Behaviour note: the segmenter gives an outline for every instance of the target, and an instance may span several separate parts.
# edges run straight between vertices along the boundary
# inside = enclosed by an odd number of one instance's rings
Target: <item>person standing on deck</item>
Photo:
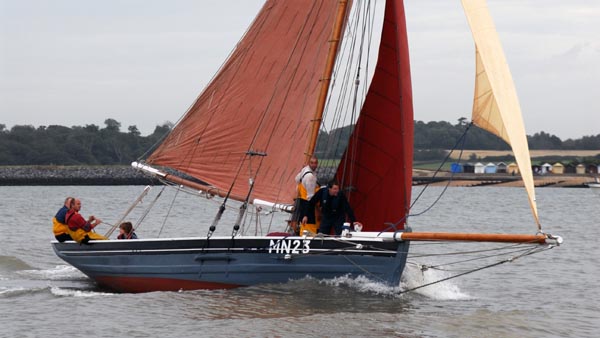
[[[59,242],[63,242],[68,240],[72,240],[71,236],[69,235],[69,231],[68,227],[66,223],[66,215],[70,208],[71,201],[73,200],[73,197],[66,197],[63,207],[59,209],[55,216],[52,220],[53,224],[53,232],[56,238]]]
[[[314,212],[310,213],[308,211],[308,202],[319,189],[317,181],[316,170],[318,166],[318,160],[314,155],[309,159],[309,164],[302,169],[295,178],[298,193],[296,201],[297,215],[294,219],[296,223],[301,223],[300,228],[297,234],[302,234],[305,229],[316,234],[317,228],[316,221]],[[306,215],[308,221],[304,222],[303,220]]]
[[[66,215],[66,223],[69,229],[69,233],[73,240],[78,241],[76,242],[86,244],[90,239],[95,240],[106,240],[107,238],[99,234],[92,232],[93,228],[102,223],[102,221],[94,216],[90,216],[87,221],[84,218],[79,212],[81,208],[81,201],[74,197],[71,201],[70,208]]]
[[[333,227],[336,235],[341,236],[343,224],[347,218],[355,225],[361,225],[356,220],[354,213],[345,196],[340,190],[340,184],[334,179],[327,184],[327,189],[321,189],[310,199],[308,209],[308,214],[314,214],[317,203],[320,203],[321,217],[321,222],[317,232],[329,235]],[[303,222],[308,221],[307,216],[304,215]]]

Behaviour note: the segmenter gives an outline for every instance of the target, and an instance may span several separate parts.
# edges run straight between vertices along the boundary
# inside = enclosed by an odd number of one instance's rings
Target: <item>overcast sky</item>
[[[78,0],[0,0],[0,123],[11,127],[16,124],[47,125],[56,124],[65,126],[95,124],[102,126],[107,117],[121,122],[123,131],[130,125],[136,125],[144,135],[151,133],[156,125],[179,119],[217,70],[263,4],[262,0],[135,0],[82,1]],[[488,0],[517,88],[528,134],[545,131],[565,139],[600,134],[600,0]],[[445,120],[454,123],[460,117],[470,117],[474,74],[474,47],[468,26],[459,0],[405,0],[411,57],[415,113],[417,120]]]

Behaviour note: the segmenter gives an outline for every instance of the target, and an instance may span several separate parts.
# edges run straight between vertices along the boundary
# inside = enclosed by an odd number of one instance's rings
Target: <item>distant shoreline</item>
[[[109,185],[137,185],[162,184],[159,180],[147,176],[129,166],[46,166],[0,166],[0,186],[31,186],[92,185],[96,186]],[[428,183],[432,185],[446,185],[448,180],[452,179],[451,186],[471,187],[482,186],[522,186],[522,182],[519,176],[514,176],[506,174],[456,174],[451,177],[449,172],[440,172],[434,179],[432,175],[433,171],[423,170],[413,170],[413,185],[422,185]],[[594,175],[577,175],[573,174],[555,175],[546,175],[534,176],[536,186],[569,187],[587,187],[586,183],[594,182]]]
[[[523,187],[523,182],[520,175],[515,175],[498,173],[490,174],[458,173],[453,175],[448,172],[441,172],[434,178],[432,175],[434,171],[415,169],[413,172],[413,185],[418,185],[429,184],[435,186],[445,186],[451,179],[450,186],[461,187],[495,186],[498,187]],[[591,174],[545,174],[541,175],[533,175],[535,187],[556,187],[579,188],[588,188],[587,183],[593,183],[599,175]]]

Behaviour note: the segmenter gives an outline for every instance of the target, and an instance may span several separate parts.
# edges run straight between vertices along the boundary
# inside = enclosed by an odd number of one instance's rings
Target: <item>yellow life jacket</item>
[[[106,240],[109,238],[104,237],[104,236],[92,231],[88,232],[82,229],[78,229],[75,231],[73,231],[67,228],[68,229],[68,233],[75,242],[81,243],[84,239],[86,235],[87,235],[90,240]]]
[[[310,173],[310,174],[315,175],[312,171],[308,171],[304,173],[305,174],[301,177],[300,181],[297,186],[297,193],[298,191],[297,198],[299,198],[308,201],[308,193],[305,186],[302,184],[302,180],[306,175]],[[314,193],[316,193],[319,189],[319,187],[317,183]]]
[[[311,234],[316,234],[319,228],[320,224],[320,213],[315,211],[316,215],[315,216],[315,223],[312,223],[300,224],[299,234],[301,235],[305,232],[303,231],[306,230]],[[301,182],[298,187],[298,192],[303,191],[304,195],[298,197],[307,200],[307,195],[305,187],[304,187]],[[320,189],[321,188],[317,185],[315,189],[315,193],[317,193]]]
[[[52,221],[53,223],[53,232],[55,236],[58,236],[62,234],[68,234],[69,232],[68,226],[65,224],[60,222],[55,218],[57,217],[53,217]]]
[[[319,227],[319,223],[321,222],[317,222],[317,224],[301,224],[300,227],[299,234],[302,235],[304,234],[304,230],[310,231],[309,232],[309,234],[312,235],[317,233]]]
[[[297,191],[298,193],[297,198],[303,199],[304,200],[308,200],[307,197],[307,191],[301,181],[297,186]]]

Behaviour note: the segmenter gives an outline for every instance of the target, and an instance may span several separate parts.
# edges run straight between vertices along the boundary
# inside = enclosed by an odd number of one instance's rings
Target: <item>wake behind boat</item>
[[[405,15],[402,1],[386,1],[380,43],[374,72],[369,84],[370,48],[362,48],[371,38],[372,27],[353,29],[374,24],[367,2],[356,1],[351,10],[347,1],[324,0],[320,1],[267,1],[242,39],[217,74],[166,138],[144,161],[132,163],[133,167],[157,178],[175,188],[221,201],[218,210],[205,218],[213,220],[207,234],[203,237],[92,241],[87,246],[71,242],[52,243],[57,255],[102,285],[122,292],[227,288],[267,283],[280,283],[309,276],[320,279],[361,276],[396,287],[406,264],[410,241],[482,241],[554,245],[562,240],[542,232],[537,212],[527,141],[514,86],[484,0],[462,0],[475,39],[477,72],[472,122],[499,136],[512,146],[525,184],[537,229],[534,235],[412,232],[408,226],[411,204],[413,146],[413,105]],[[325,121],[342,126],[351,126],[351,132],[335,175],[357,217],[365,226],[338,235],[288,231],[264,236],[246,236],[242,230],[252,217],[259,217],[261,209],[271,212],[292,212],[296,192],[293,183],[298,170],[316,153],[319,132],[328,131]],[[222,224],[221,217],[232,200],[240,203],[237,220],[231,224]],[[216,227],[231,228],[231,236],[213,236]],[[143,193],[116,225],[140,202]],[[334,148],[342,142],[332,142]]]

